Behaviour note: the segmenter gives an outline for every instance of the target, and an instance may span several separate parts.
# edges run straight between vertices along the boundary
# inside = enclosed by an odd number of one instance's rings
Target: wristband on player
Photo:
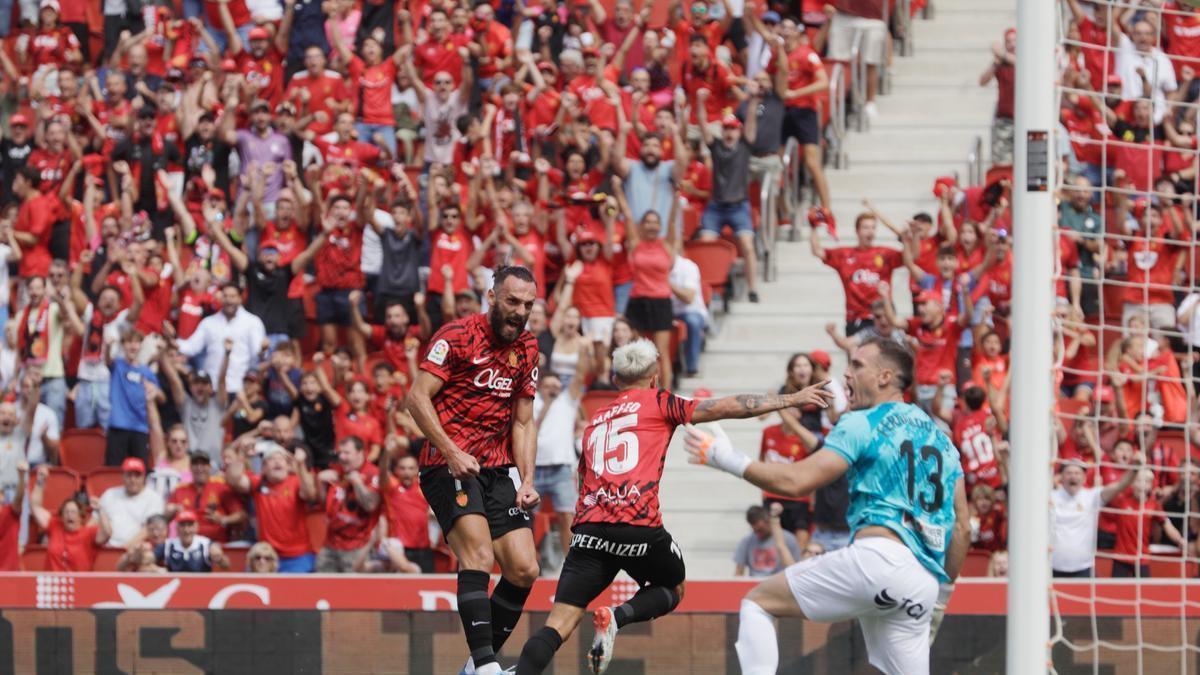
[[[951,582],[940,584],[936,604],[945,607],[948,603],[955,589],[955,584]]]
[[[728,437],[718,424],[710,424],[713,434],[688,425],[685,446],[689,455],[689,462],[710,466],[722,470],[739,478],[743,477],[752,460],[748,457],[734,449]]]

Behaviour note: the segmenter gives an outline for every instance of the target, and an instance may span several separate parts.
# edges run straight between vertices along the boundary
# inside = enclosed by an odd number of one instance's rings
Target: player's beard
[[[511,343],[515,341],[520,334],[524,327],[524,322],[517,316],[505,317],[497,304],[493,304],[489,311],[489,323],[496,338],[505,343]]]

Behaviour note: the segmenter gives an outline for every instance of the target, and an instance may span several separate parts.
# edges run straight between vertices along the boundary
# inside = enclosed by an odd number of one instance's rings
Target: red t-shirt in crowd
[[[908,335],[915,338],[918,343],[915,355],[916,383],[920,385],[936,385],[939,381],[939,373],[947,371],[951,374],[953,386],[956,369],[956,360],[957,348],[963,328],[958,324],[956,314],[947,313],[938,328],[930,328],[924,325],[918,317],[910,319],[907,331]]]
[[[67,531],[59,517],[53,515],[47,529],[47,570],[54,572],[86,572],[92,570],[100,547],[95,542],[99,525],[84,525],[73,532]]]
[[[343,399],[342,403],[335,411],[334,419],[336,439],[340,441],[351,436],[357,437],[365,443],[368,452],[373,444],[382,445],[384,436],[383,428],[379,420],[367,412],[360,414],[352,411],[349,402]]]
[[[369,511],[364,510],[358,500],[356,491],[345,478],[345,471],[339,464],[332,468],[339,474],[339,480],[328,487],[325,508],[327,519],[327,532],[325,545],[331,548],[344,551],[357,549],[367,545],[378,518],[379,508]],[[369,462],[364,462],[363,466],[359,469],[363,482],[371,492],[379,492],[379,468]]]
[[[468,235],[460,228],[452,232],[438,231],[432,235],[429,279],[427,283],[428,293],[441,294],[470,288],[466,266],[466,262],[474,248]],[[441,267],[448,264],[454,269],[453,288],[447,289],[441,271]]]
[[[61,25],[53,29],[40,31],[31,38],[28,49],[30,58],[35,69],[44,65],[61,65],[65,63],[65,57],[68,52],[76,52],[80,50],[79,40],[69,27]]]
[[[405,487],[394,477],[389,479],[381,491],[388,528],[389,537],[399,539],[406,549],[426,549],[431,547],[428,526],[428,516],[429,506],[421,491],[418,481],[414,481],[411,487]]]
[[[800,437],[787,432],[782,424],[774,424],[763,429],[760,447],[760,461],[767,463],[790,464],[801,461],[807,456],[808,452],[802,443]],[[807,496],[797,499],[776,494],[763,490],[763,497],[776,500],[785,501],[811,502],[811,496]]]
[[[249,85],[258,88],[256,96],[269,102],[273,108],[282,100],[284,72],[283,61],[283,55],[271,45],[261,59],[255,59],[249,51],[240,52],[237,57],[238,68]]]
[[[880,298],[878,287],[881,282],[890,282],[894,270],[903,264],[902,254],[899,250],[882,247],[861,248],[857,247],[840,247],[826,250],[823,262],[837,271],[844,288],[847,322],[871,318],[871,304]]]
[[[673,263],[673,256],[662,240],[642,240],[631,251],[629,257],[633,274],[631,297],[662,299],[672,297],[668,280]]]
[[[56,217],[58,200],[50,195],[42,194],[22,202],[18,210],[14,231],[29,233],[37,237],[37,243],[32,246],[22,246],[22,256],[18,264],[18,274],[22,277],[47,276],[52,259],[49,247],[52,230],[52,224]]]
[[[362,226],[356,222],[350,222],[343,227],[332,230],[328,236],[326,245],[319,250],[315,259],[317,283],[324,289],[361,289],[366,283],[361,267],[361,260],[363,233]]]
[[[994,488],[1001,486],[1001,476],[995,453],[993,441],[989,428],[990,412],[984,408],[979,410],[962,414],[955,420],[953,431],[954,444],[958,447],[962,461],[965,483],[969,487],[979,483],[986,484]]]
[[[282,482],[273,485],[258,475],[250,475],[252,494],[258,526],[259,539],[270,543],[280,557],[289,558],[304,555],[311,552],[306,520],[306,504],[300,496],[299,478],[294,474],[289,474]]]
[[[1125,562],[1143,564],[1148,562],[1139,558],[1149,554],[1149,547],[1153,524],[1163,522],[1166,518],[1161,514],[1162,508],[1157,499],[1151,496],[1144,502],[1140,502],[1130,494],[1126,493],[1116,497],[1108,504],[1108,508],[1114,511],[1116,522],[1116,540],[1114,548],[1114,558]]]
[[[600,522],[656,527],[662,524],[658,495],[668,445],[677,425],[690,423],[697,401],[676,396],[664,389],[633,389],[624,391],[611,403],[592,415],[583,434],[584,446],[579,468],[582,485],[573,524]]]
[[[460,86],[462,77],[463,62],[455,44],[448,38],[444,41],[439,43],[429,39],[415,46],[412,55],[415,69],[419,72],[426,87],[432,88],[435,76],[439,72],[445,72],[453,78],[456,87]]]
[[[1079,95],[1075,106],[1065,105],[1060,109],[1060,120],[1068,132],[1073,150],[1078,161],[1099,166],[1102,162],[1102,129],[1104,125],[1103,115],[1094,107],[1090,97]]]
[[[419,368],[445,381],[432,401],[446,434],[462,450],[475,456],[482,467],[498,467],[514,464],[511,449],[511,432],[516,399],[534,397],[538,378],[539,353],[536,339],[529,331],[522,331],[513,343],[503,343],[494,337],[487,315],[478,314],[445,324],[433,337]],[[420,458],[423,467],[445,465],[445,460],[437,448],[428,443]]]
[[[992,552],[1007,549],[1007,517],[1002,504],[996,503],[988,513],[979,516],[979,530],[978,539],[971,543],[971,549]]]
[[[1186,65],[1195,70],[1200,68],[1200,11],[1177,1],[1169,1],[1163,4],[1162,22],[1163,26],[1162,35],[1164,50],[1171,59],[1177,79],[1182,73],[1182,68]]]
[[[62,182],[74,161],[74,157],[69,150],[65,149],[58,153],[54,153],[47,149],[37,148],[32,151],[27,160],[26,164],[38,170],[42,179],[37,188],[45,198],[52,199],[57,206],[59,201],[57,195]]]
[[[242,26],[251,22],[252,18],[245,0],[225,0],[233,21],[234,26]],[[210,30],[222,30],[224,25],[220,12],[220,6],[223,0],[205,0],[204,6]]]
[[[350,82],[353,94],[355,117],[364,123],[393,126],[395,121],[391,100],[392,85],[396,78],[396,63],[390,59],[385,59],[378,64],[369,66],[356,56],[349,65]]]
[[[420,340],[420,327],[411,325],[404,336],[399,339],[395,339],[389,335],[385,327],[376,325],[372,327],[372,331],[369,341],[370,347],[374,350],[382,351],[390,364],[400,372],[408,373],[408,362],[405,353],[405,342],[409,339]]]
[[[178,504],[183,508],[195,511],[198,518],[197,533],[219,543],[228,541],[229,534],[226,528],[210,520],[205,516],[209,513],[226,516],[245,511],[241,497],[224,482],[210,479],[199,492],[195,483],[188,483],[177,486],[170,496],[169,503]]]
[[[797,90],[810,85],[816,81],[818,73],[824,70],[824,66],[819,56],[808,44],[802,43],[787,54],[788,78],[788,90]],[[816,93],[803,96],[785,98],[785,105],[789,107],[812,109],[817,109],[818,95]],[[768,69],[772,74],[776,72],[778,65],[773,58]]]
[[[220,304],[214,295],[208,291],[197,293],[189,285],[182,290],[180,294],[179,315],[177,329],[177,338],[185,339],[191,336],[205,316],[216,311]]]
[[[583,262],[583,270],[576,282],[572,296],[572,303],[579,311],[582,318],[611,317],[615,315],[615,303],[612,264],[601,256],[590,262]]]
[[[335,71],[327,70],[315,77],[306,70],[302,70],[294,75],[285,93],[286,98],[294,100],[300,106],[299,90],[304,89],[308,91],[310,99],[307,105],[310,113],[323,112],[329,117],[325,122],[313,121],[307,128],[318,135],[328,133],[332,128],[334,115],[329,104],[329,100],[340,101],[347,100],[349,93],[343,77]]]

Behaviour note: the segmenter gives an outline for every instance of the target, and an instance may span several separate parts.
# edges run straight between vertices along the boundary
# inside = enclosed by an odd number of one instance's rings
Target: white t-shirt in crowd
[[[127,494],[123,486],[116,486],[105,491],[100,499],[100,510],[108,517],[112,530],[108,545],[115,547],[124,547],[135,537],[150,517],[164,512],[165,504],[162,496],[156,491],[148,487],[141,490],[137,495],[131,496]]]
[[[1059,487],[1051,492],[1053,524],[1052,557],[1052,569],[1061,572],[1077,572],[1092,567],[1094,562],[1099,511],[1102,505],[1101,488],[1080,488],[1075,495],[1070,495],[1065,488]]]
[[[536,466],[575,465],[577,460],[575,453],[574,432],[579,400],[572,397],[569,389],[565,388],[550,404],[538,428]],[[538,419],[545,404],[540,396],[535,398],[534,419]]]

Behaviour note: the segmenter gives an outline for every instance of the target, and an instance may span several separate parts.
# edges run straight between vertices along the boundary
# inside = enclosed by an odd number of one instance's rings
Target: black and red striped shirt
[[[515,399],[533,398],[536,392],[539,360],[537,342],[531,332],[524,331],[511,343],[504,343],[494,336],[487,315],[478,314],[444,325],[433,337],[420,365],[421,369],[442,379],[445,383],[432,400],[444,431],[460,449],[476,457],[481,467],[499,467],[513,464],[511,433]],[[431,444],[421,455],[421,467],[445,465],[445,458]]]

